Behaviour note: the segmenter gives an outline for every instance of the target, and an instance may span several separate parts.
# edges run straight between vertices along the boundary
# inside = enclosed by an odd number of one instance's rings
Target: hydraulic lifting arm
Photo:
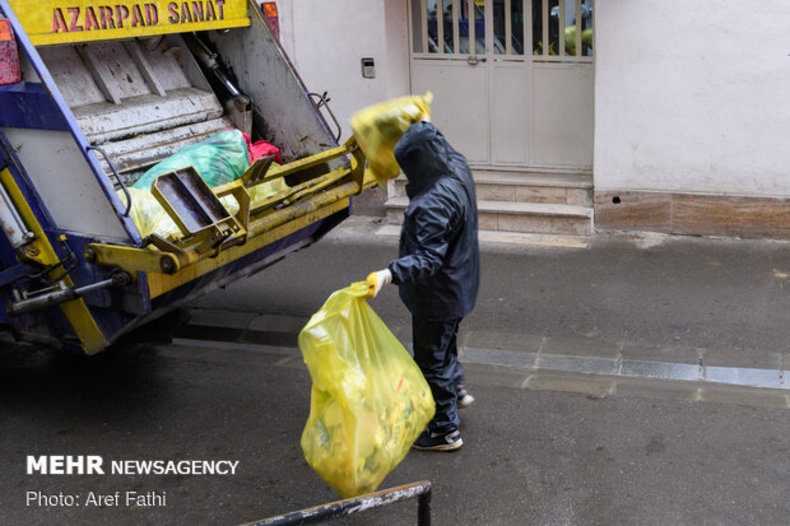
[[[133,277],[139,271],[169,275],[168,282],[175,285],[181,282],[181,277],[192,279],[222,265],[223,256],[235,259],[286,236],[304,226],[348,206],[348,198],[362,191],[365,159],[352,136],[344,145],[280,166],[273,164],[271,157],[263,158],[252,164],[240,179],[212,189],[192,170],[183,170],[159,176],[152,191],[182,233],[169,239],[152,234],[138,247],[96,243],[89,244],[84,251],[85,259],[94,264],[119,268]],[[251,200],[250,189],[279,178],[293,177],[345,155],[349,164],[291,187],[285,192],[257,201]],[[231,195],[239,205],[238,213],[231,214],[219,200]]]

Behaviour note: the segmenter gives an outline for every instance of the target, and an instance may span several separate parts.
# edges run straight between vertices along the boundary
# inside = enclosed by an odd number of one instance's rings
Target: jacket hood
[[[431,185],[438,179],[450,173],[450,159],[454,151],[440,131],[431,122],[421,121],[411,125],[397,143],[394,149],[394,155],[408,181],[406,190],[409,197],[419,194],[423,190]]]

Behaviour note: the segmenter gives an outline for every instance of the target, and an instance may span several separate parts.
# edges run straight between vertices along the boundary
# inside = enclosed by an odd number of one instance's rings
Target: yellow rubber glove
[[[392,272],[388,269],[385,269],[370,273],[366,279],[366,283],[368,286],[368,291],[367,298],[375,298],[381,289],[386,285],[392,283]]]

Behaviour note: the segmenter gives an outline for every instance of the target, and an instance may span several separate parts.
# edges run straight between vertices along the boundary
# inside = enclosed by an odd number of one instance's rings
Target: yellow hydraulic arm
[[[160,175],[155,183],[152,192],[181,231],[180,235],[166,239],[155,234],[150,235],[140,247],[95,243],[89,244],[84,251],[85,259],[97,265],[116,267],[135,277],[138,271],[149,272],[149,290],[151,299],[348,207],[351,196],[376,183],[364,181],[365,157],[352,136],[344,145],[280,166],[274,164],[271,158],[258,159],[238,180],[210,189],[195,172]],[[347,157],[348,163],[338,168],[290,187],[285,191],[260,200],[251,200],[250,189],[282,177],[297,177],[340,157]],[[201,212],[205,212],[206,221],[199,224],[189,224],[196,206],[185,212],[182,198],[184,191]],[[239,205],[236,214],[230,214],[219,199],[230,195]]]

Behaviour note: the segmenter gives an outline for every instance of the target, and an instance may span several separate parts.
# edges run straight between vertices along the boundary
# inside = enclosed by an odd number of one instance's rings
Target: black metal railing
[[[418,526],[430,526],[431,520],[430,502],[431,498],[431,481],[420,481],[360,496],[321,505],[250,523],[246,526],[293,526],[310,524],[329,519],[343,517],[371,509],[381,507],[404,500],[418,497]]]

